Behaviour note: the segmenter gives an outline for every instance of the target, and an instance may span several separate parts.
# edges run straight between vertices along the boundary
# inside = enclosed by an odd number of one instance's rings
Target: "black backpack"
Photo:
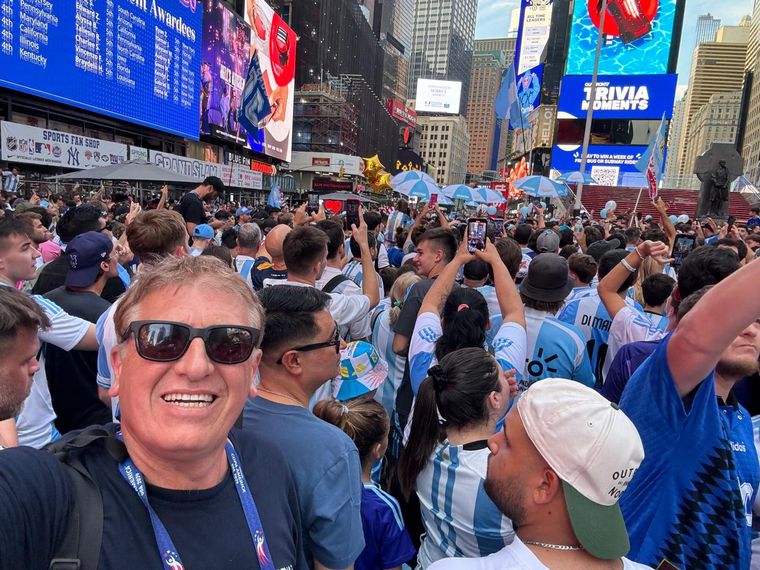
[[[103,426],[92,426],[83,430],[69,434],[45,447],[45,451],[53,455],[61,462],[72,481],[75,499],[65,536],[49,566],[49,570],[96,570],[98,566],[103,530],[103,501],[99,490],[81,460],[86,448],[92,445],[103,445],[119,463],[127,457],[126,446]]]
[[[326,283],[322,290],[325,293],[332,293],[342,282],[353,281],[343,273],[336,275]]]

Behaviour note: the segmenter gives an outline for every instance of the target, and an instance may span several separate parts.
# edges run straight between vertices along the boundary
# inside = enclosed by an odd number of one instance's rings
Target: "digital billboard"
[[[448,114],[458,114],[460,109],[461,91],[462,83],[458,81],[450,81],[426,79],[420,78],[417,84],[415,104],[415,111],[420,112],[445,113]]]
[[[672,115],[677,83],[677,75],[673,74],[665,75],[646,75],[626,76],[604,75],[598,77],[594,106],[594,119],[659,119],[664,115],[669,119]],[[585,118],[589,107],[592,76],[565,76],[562,80],[561,93],[559,101],[559,118]]]
[[[258,132],[248,132],[249,145],[255,150],[261,149],[264,154],[287,162],[291,161],[295,81],[296,49],[297,35],[264,0],[246,0],[245,21],[252,27],[251,40],[251,52],[253,59],[247,70],[246,79],[247,93],[243,92],[243,112],[259,126]]]
[[[553,8],[553,0],[522,0],[515,55],[515,66],[517,82],[517,92],[523,115],[527,115],[541,104],[541,88],[543,76],[545,52],[550,34]]]
[[[668,70],[678,0],[608,0],[603,31],[605,35],[601,50],[599,74],[611,75],[666,74]],[[601,2],[596,0],[576,0],[573,12],[566,71],[566,75],[592,75],[600,21]]]
[[[587,168],[591,175],[599,185],[610,186],[646,186],[645,176],[636,168],[636,164],[647,149],[647,146],[590,145],[588,151]],[[555,145],[552,150],[551,168],[564,173],[580,170],[581,160],[581,145]]]
[[[101,3],[77,1],[24,0],[17,2],[3,2],[0,27],[0,84],[13,89],[196,140],[198,136],[198,116],[202,10],[199,3],[172,0],[111,0]]]
[[[244,21],[219,0],[215,0],[206,3],[204,12],[202,42],[202,54],[200,72],[200,133],[238,144],[247,144],[247,133],[238,121],[238,112],[241,102],[243,89],[250,59],[251,39],[251,29]],[[261,144],[255,151],[264,152]]]

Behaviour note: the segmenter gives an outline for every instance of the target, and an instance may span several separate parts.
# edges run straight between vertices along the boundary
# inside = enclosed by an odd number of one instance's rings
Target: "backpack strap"
[[[126,447],[107,430],[98,426],[93,426],[69,437],[65,437],[47,446],[44,450],[54,455],[60,461],[71,480],[74,493],[74,502],[65,535],[49,565],[49,570],[94,570],[98,568],[103,531],[103,503],[100,491],[80,459],[84,449],[98,441],[102,443],[113,457],[121,462],[126,456]]]
[[[330,293],[334,291],[337,287],[339,285],[344,282],[353,281],[343,273],[336,275],[328,281],[322,289],[322,291],[326,293]]]

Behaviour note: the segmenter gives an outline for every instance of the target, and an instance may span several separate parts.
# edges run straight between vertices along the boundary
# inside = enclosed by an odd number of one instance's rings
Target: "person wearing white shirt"
[[[315,287],[317,281],[322,275],[326,266],[329,239],[323,230],[307,225],[297,227],[287,235],[283,243],[283,254],[289,278],[265,284],[265,286],[292,285],[307,287]],[[379,301],[379,293],[377,280],[373,278],[376,273],[372,261],[367,238],[367,227],[363,220],[360,207],[360,226],[352,226],[352,232],[361,248],[363,269],[365,277],[362,286],[362,295],[346,295],[330,293],[331,301],[329,310],[339,327],[349,326],[354,322],[364,318]]]
[[[484,488],[486,493],[504,515],[512,520],[517,530],[517,537],[510,544],[492,555],[480,558],[451,558],[439,561],[430,566],[430,570],[537,570],[575,568],[642,570],[650,567],[624,559],[631,547],[618,501],[644,458],[644,448],[636,427],[622,411],[592,389],[566,379],[547,379],[530,387],[511,409],[502,429],[488,439],[490,453]]]
[[[246,282],[253,288],[253,283],[251,278],[251,274],[261,242],[262,235],[259,226],[254,223],[242,223],[238,231],[236,240],[238,253],[235,259],[235,267],[237,271]]]

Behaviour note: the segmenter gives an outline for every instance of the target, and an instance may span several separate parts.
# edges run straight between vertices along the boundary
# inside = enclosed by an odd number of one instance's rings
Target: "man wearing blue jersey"
[[[671,277],[662,273],[657,273],[650,276],[643,281],[641,285],[643,298],[645,303],[644,312],[645,317],[659,330],[664,332],[668,329],[669,323],[669,318],[666,312],[666,303],[672,292],[675,286],[675,280]]]
[[[631,537],[633,560],[655,565],[665,560],[679,568],[750,568],[752,507],[760,481],[760,468],[754,446],[750,414],[735,400],[731,390],[737,381],[757,371],[760,352],[760,302],[756,289],[760,273],[760,263],[750,263],[708,290],[702,289],[693,295],[703,296],[680,321],[676,329],[639,368],[628,383],[621,399],[621,407],[636,425],[643,441],[646,459],[620,502]]]
[[[573,284],[573,288],[565,301],[566,304],[574,300],[593,295],[596,290],[590,285],[596,276],[598,268],[596,260],[590,255],[579,253],[571,255],[568,259],[568,264],[570,277]]]
[[[536,256],[529,266],[527,275],[518,289],[525,308],[525,316],[528,342],[526,375],[520,382],[520,387],[523,391],[536,381],[551,377],[560,377],[576,380],[588,386],[595,386],[595,380],[581,332],[574,326],[557,320],[554,316],[562,306],[573,285],[569,278],[567,260],[553,253],[544,253]]]
[[[597,291],[591,295],[573,300],[564,307],[557,316],[560,321],[574,325],[580,330],[585,340],[592,368],[594,372],[598,389],[603,384],[605,376],[612,361],[608,354],[609,331],[612,324],[612,319]],[[598,276],[601,281],[627,254],[626,250],[614,249],[601,256],[598,263]],[[636,274],[629,274],[625,281],[615,293],[624,303],[634,305],[638,309],[637,303],[626,296],[628,288],[634,284]]]

